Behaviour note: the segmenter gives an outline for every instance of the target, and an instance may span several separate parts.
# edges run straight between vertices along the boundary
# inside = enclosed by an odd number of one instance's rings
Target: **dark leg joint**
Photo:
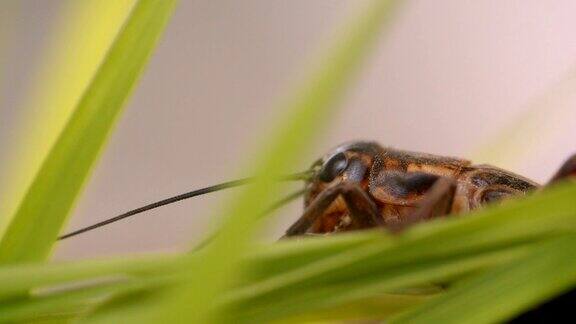
[[[356,184],[345,183],[341,183],[325,190],[316,197],[305,210],[303,215],[287,230],[285,237],[290,236],[301,235],[307,232],[316,221],[322,216],[332,203],[335,200],[340,196],[342,196],[347,206],[352,222],[361,227],[384,226],[384,222],[378,214],[378,209],[375,203],[369,195],[360,187]]]
[[[451,211],[456,189],[456,182],[449,178],[440,177],[435,182],[425,194],[423,199],[414,213],[396,223],[388,224],[388,227],[392,232],[397,233],[403,231],[417,223],[426,221],[431,219],[448,215]]]

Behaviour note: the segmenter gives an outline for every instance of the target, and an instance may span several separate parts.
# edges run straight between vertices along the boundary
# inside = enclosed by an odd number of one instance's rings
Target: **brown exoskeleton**
[[[285,236],[339,232],[381,226],[393,231],[400,231],[417,222],[456,213],[462,213],[510,197],[523,195],[540,187],[537,183],[508,171],[487,165],[473,165],[466,160],[385,148],[374,142],[359,141],[341,145],[313,164],[310,171],[286,177],[290,180],[306,180],[304,213],[287,231]],[[150,204],[62,236],[58,239],[71,237],[148,210],[199,195],[244,184],[250,179],[245,179],[224,183],[186,193]],[[576,177],[576,154],[562,166],[550,183],[569,177]]]
[[[509,197],[523,195],[539,187],[537,183],[521,176],[489,165],[473,165],[466,160],[398,150],[383,147],[374,142],[354,142],[339,146],[313,165],[314,175],[307,183],[304,214],[286,231],[286,237],[308,233],[329,233],[381,226],[394,231],[402,230],[414,223],[451,214],[466,212],[486,204],[496,202]],[[552,179],[551,182],[576,175],[576,155],[569,159]]]

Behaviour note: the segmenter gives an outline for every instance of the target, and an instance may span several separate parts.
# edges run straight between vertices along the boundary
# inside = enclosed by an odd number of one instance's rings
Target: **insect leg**
[[[438,217],[444,216],[450,213],[456,189],[456,182],[450,178],[440,177],[434,183],[426,193],[418,208],[412,213],[409,216],[402,219],[397,223],[387,224],[387,227],[393,232],[399,232],[404,230],[416,223],[421,222]]]
[[[564,180],[568,178],[576,178],[576,154],[575,154],[567,160],[552,178],[549,182],[549,184],[555,183],[561,180]]]
[[[285,236],[292,236],[304,234],[323,214],[336,198],[342,196],[346,202],[352,221],[364,227],[384,226],[384,222],[378,214],[377,206],[367,193],[356,184],[342,183],[325,190],[321,193],[312,201],[303,214],[286,232]]]

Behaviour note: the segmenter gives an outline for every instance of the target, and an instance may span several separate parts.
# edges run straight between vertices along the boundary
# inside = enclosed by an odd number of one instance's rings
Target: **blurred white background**
[[[319,141],[316,156],[304,157],[310,161],[341,142],[356,139],[370,139],[398,148],[480,159],[544,182],[568,155],[576,151],[576,2],[567,0],[545,1],[456,1],[414,1],[399,7],[389,31],[383,35],[331,126],[330,132]],[[197,1],[181,1],[172,21],[73,214],[68,229],[87,225],[164,197],[233,178],[272,118],[276,117],[275,104],[302,76],[339,27],[367,1],[307,1],[303,0]],[[19,135],[17,131],[30,82],[41,63],[42,54],[49,45],[49,36],[67,2],[63,0],[37,1],[25,0],[11,6],[10,21],[4,21],[2,57],[0,112],[0,165]],[[212,211],[224,194],[214,195],[165,207],[64,242],[58,248],[56,257],[60,259],[155,250],[183,249],[205,231]],[[301,213],[301,203],[296,203],[283,210],[280,228],[284,228]],[[498,142],[505,142],[498,149],[490,150]]]

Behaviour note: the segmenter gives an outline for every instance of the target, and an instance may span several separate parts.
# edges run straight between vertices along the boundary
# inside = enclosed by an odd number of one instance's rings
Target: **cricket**
[[[509,171],[485,164],[475,165],[469,160],[400,150],[382,146],[376,142],[356,141],[338,146],[313,163],[309,170],[285,177],[281,180],[305,181],[304,189],[296,194],[304,196],[304,210],[301,216],[286,232],[284,237],[326,234],[380,227],[395,233],[402,231],[417,223],[451,215],[461,215],[472,210],[507,199],[524,195],[576,176],[576,154],[571,156],[551,178],[547,184],[543,185]],[[66,239],[159,207],[212,192],[247,184],[251,180],[247,178],[227,182],[196,190],[155,202],[61,236],[59,240]],[[280,201],[280,205],[292,199],[288,197]]]

